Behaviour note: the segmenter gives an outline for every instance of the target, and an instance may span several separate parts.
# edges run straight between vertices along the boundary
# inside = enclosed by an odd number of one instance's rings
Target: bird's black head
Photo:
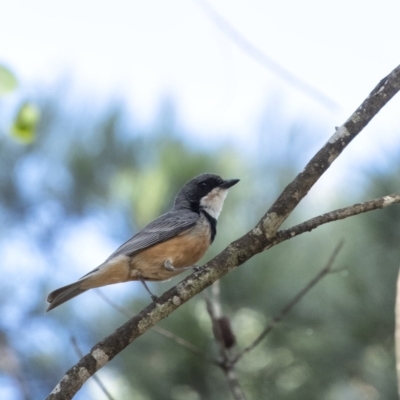
[[[222,209],[223,203],[227,193],[227,190],[238,182],[238,179],[223,180],[220,176],[206,173],[198,176],[186,183],[179,192],[175,200],[174,209],[178,209],[189,208],[194,211],[199,212],[202,208],[209,213],[213,218],[217,219]]]

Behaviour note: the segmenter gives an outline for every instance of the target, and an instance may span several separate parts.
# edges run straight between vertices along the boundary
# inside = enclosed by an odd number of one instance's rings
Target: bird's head
[[[224,201],[226,197],[228,189],[240,181],[237,179],[224,180],[219,176],[214,174],[204,173],[192,179],[184,185],[177,195],[175,200],[174,209],[190,208],[191,210],[199,212],[202,209],[208,213],[213,218],[217,219],[222,209]]]

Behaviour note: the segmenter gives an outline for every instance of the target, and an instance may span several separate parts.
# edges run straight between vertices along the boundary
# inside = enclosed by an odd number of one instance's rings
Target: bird
[[[187,182],[176,195],[172,209],[151,222],[122,245],[99,266],[85,275],[75,282],[52,291],[47,298],[48,306],[46,312],[91,289],[113,284],[130,281],[140,281],[148,292],[154,302],[159,299],[148,288],[145,281],[163,281],[168,280],[190,268],[199,268],[195,263],[203,256],[215,239],[217,222],[220,213],[229,188],[238,183],[240,179],[232,179],[224,180],[219,175],[204,173]]]

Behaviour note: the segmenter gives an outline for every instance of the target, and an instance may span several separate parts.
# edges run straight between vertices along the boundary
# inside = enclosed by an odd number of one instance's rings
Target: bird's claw
[[[159,302],[160,298],[157,296],[153,294],[151,296],[152,301],[155,303],[155,302]]]

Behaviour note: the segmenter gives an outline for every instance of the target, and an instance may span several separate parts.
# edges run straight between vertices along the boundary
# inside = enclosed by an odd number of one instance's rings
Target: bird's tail
[[[89,289],[82,289],[81,286],[82,282],[81,280],[65,286],[55,290],[49,294],[47,298],[47,302],[50,303],[46,311],[47,312],[51,310],[69,300],[83,293]]]

